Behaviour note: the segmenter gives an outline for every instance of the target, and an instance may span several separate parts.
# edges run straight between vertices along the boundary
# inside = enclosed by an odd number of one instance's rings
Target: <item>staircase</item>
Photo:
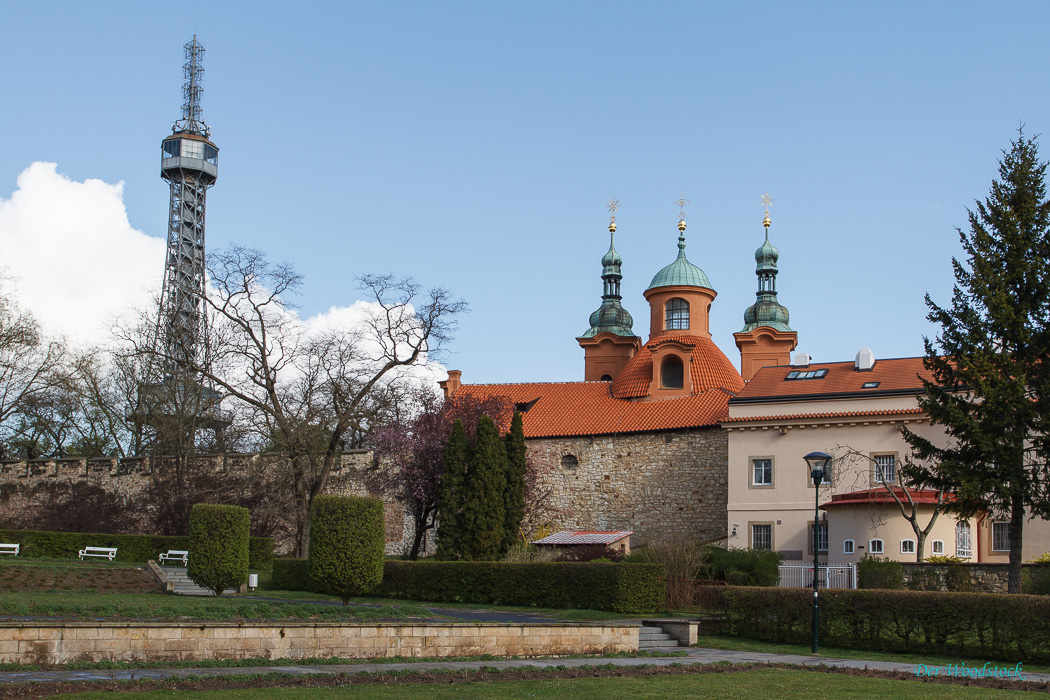
[[[173,592],[179,595],[202,596],[214,596],[214,592],[208,589],[199,586],[188,578],[186,567],[164,566],[166,567],[158,567],[162,574],[172,586]],[[235,588],[224,590],[224,595],[235,594],[239,591]]]
[[[675,649],[679,648],[679,642],[663,631],[660,627],[650,626],[642,626],[639,631],[639,651],[645,650],[652,651],[656,650]]]

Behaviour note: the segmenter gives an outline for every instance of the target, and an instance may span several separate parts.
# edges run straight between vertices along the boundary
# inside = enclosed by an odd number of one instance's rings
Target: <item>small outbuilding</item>
[[[575,546],[600,544],[619,552],[624,555],[630,554],[630,537],[634,531],[594,531],[564,530],[532,542],[535,546],[557,548]]]

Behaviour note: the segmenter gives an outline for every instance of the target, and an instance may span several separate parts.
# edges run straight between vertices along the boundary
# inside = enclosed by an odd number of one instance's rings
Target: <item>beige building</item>
[[[923,390],[920,377],[928,376],[920,358],[876,360],[867,347],[851,362],[810,364],[805,355],[797,356],[792,365],[761,368],[728,404],[729,416],[722,424],[728,432],[728,546],[778,549],[787,563],[812,561],[815,502],[819,502],[818,548],[823,562],[854,563],[867,553],[904,561],[916,561],[917,537],[887,487],[910,508],[909,498],[918,508],[918,523],[923,529],[931,520],[937,493],[899,487],[899,468],[911,453],[900,432],[904,426],[936,443],[945,440],[942,428],[931,425],[928,416],[918,408],[917,397]],[[963,520],[941,513],[926,539],[924,556],[955,556],[975,563],[1007,562],[1009,546],[1006,523],[985,517]],[[1034,519],[1025,524],[1024,557],[1027,561],[1050,549],[1050,523]],[[813,451],[823,451],[833,456],[830,479],[816,494],[804,456]]]

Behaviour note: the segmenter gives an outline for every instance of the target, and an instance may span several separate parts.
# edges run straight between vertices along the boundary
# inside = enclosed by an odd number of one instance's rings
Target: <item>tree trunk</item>
[[[924,556],[925,544],[927,533],[920,530],[916,530],[916,562],[921,564],[924,560]]]
[[[1015,492],[1011,498],[1011,517],[1009,525],[1009,539],[1008,594],[1021,594],[1021,582],[1022,546],[1024,515],[1024,502],[1023,495]]]

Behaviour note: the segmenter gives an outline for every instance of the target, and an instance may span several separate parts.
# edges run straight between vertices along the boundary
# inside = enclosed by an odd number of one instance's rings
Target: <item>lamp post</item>
[[[823,480],[828,466],[832,458],[826,453],[817,451],[807,454],[804,458],[809,466],[815,489],[815,503],[813,533],[813,546],[814,558],[813,581],[812,632],[812,654],[817,654],[819,649],[818,635],[819,625],[819,595],[818,576],[819,554],[819,488]]]

